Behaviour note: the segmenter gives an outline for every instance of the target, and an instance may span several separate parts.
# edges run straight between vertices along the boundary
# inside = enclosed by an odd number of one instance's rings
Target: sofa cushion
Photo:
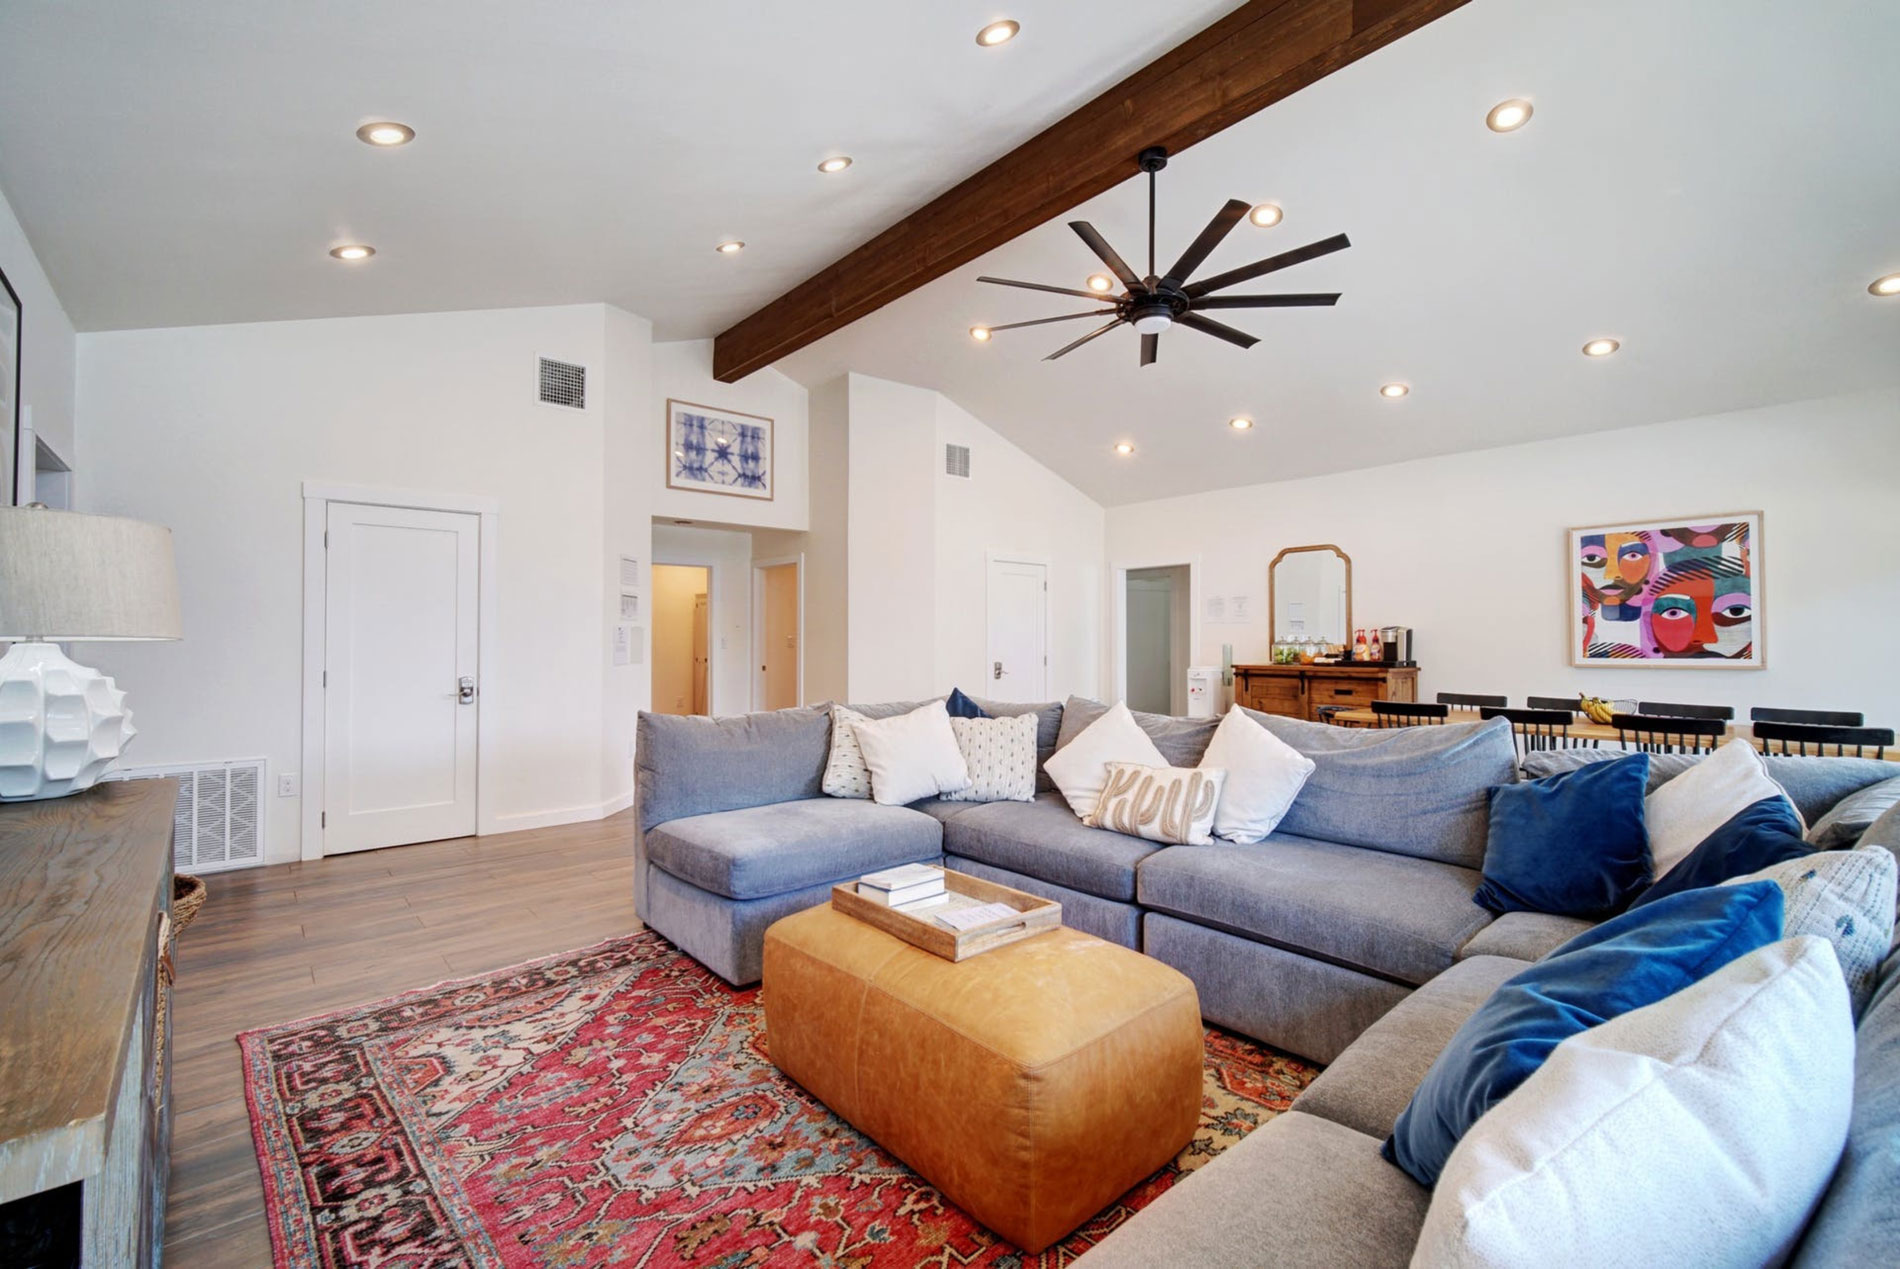
[[[1489,818],[1482,884],[1475,898],[1478,905],[1497,913],[1525,911],[1598,919],[1620,912],[1650,881],[1650,857],[1644,819],[1645,787],[1649,755],[1637,752],[1620,760],[1534,780],[1495,786],[1489,792]]]
[[[1764,762],[1769,776],[1781,787],[1807,824],[1814,824],[1845,797],[1861,789],[1894,778],[1895,765],[1880,759],[1786,755],[1767,755]],[[1616,749],[1576,749],[1533,751],[1524,757],[1523,770],[1526,777],[1535,778],[1599,761],[1613,760],[1624,755]],[[1702,760],[1707,755],[1652,755],[1649,786],[1651,792]]]
[[[1845,1149],[1823,1201],[1814,1216],[1793,1262],[1797,1269],[1830,1269],[1845,1265],[1888,1266],[1900,1264],[1900,1172],[1900,953],[1887,957],[1878,976],[1873,997],[1856,1032],[1853,1110]]]
[[[1864,849],[1822,852],[1779,863],[1723,884],[1742,885],[1759,880],[1772,881],[1782,889],[1784,900],[1783,938],[1810,935],[1827,939],[1833,947],[1849,990],[1855,1017],[1859,1017],[1873,994],[1880,968],[1894,941],[1897,861],[1890,851],[1872,844]]]
[[[1290,1112],[1279,1115],[1142,1209],[1076,1262],[1077,1269],[1152,1269],[1156,1266],[1402,1267],[1408,1264],[1429,1203],[1429,1193],[1377,1156],[1377,1140],[1316,1116]]]
[[[1491,916],[1471,902],[1479,880],[1477,872],[1444,864],[1277,832],[1258,845],[1171,846],[1141,863],[1138,894],[1142,905],[1400,982],[1421,984],[1453,964],[1456,952]]]
[[[1504,914],[1473,936],[1459,952],[1460,959],[1482,956],[1510,957],[1523,961],[1536,961],[1571,938],[1593,927],[1591,920],[1540,913],[1519,912]]]
[[[1110,900],[1132,901],[1136,894],[1136,865],[1159,848],[1153,843],[1081,824],[1059,793],[1044,793],[1030,803],[1004,802],[977,805],[945,822],[945,851]]]
[[[1817,850],[1853,849],[1867,829],[1885,814],[1900,803],[1900,776],[1855,791],[1844,798],[1812,825],[1807,835],[1809,841]]]
[[[1219,724],[1218,718],[1186,718],[1130,710],[1136,723],[1155,745],[1170,766],[1191,767],[1198,765]],[[1056,748],[1061,749],[1112,707],[1097,701],[1072,696],[1064,703]]]
[[[897,864],[939,858],[943,828],[935,818],[904,807],[891,807],[863,801],[819,797],[771,805],[685,817],[650,828],[646,836],[647,857],[661,869],[702,889],[734,899],[761,898],[817,884],[838,881]]]
[[[720,718],[638,714],[636,733],[636,788],[640,829],[684,817],[817,797],[830,742],[830,706],[820,705]]]
[[[1767,772],[1760,753],[1745,740],[1731,739],[1701,762],[1646,796],[1646,814],[1654,878],[1660,881],[1729,820],[1760,800],[1786,796]]]
[[[1789,801],[1779,793],[1743,808],[1696,846],[1679,864],[1646,888],[1630,907],[1640,907],[1684,890],[1721,883],[1793,859],[1804,858],[1812,853]]]
[[[1456,1031],[1502,983],[1526,967],[1523,961],[1503,957],[1480,956],[1463,960],[1418,989],[1371,1026],[1296,1099],[1293,1109],[1325,1118],[1384,1140],[1437,1056]]]
[[[1487,790],[1516,780],[1517,757],[1510,724],[1502,719],[1481,723],[1395,729],[1352,729],[1317,724],[1251,711],[1250,716],[1316,763],[1316,768],[1278,828],[1286,833],[1378,849],[1470,868],[1481,868],[1486,842]]]

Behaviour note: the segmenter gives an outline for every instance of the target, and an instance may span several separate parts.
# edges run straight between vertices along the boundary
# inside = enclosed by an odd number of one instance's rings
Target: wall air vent
[[[945,474],[954,477],[968,479],[971,474],[970,462],[971,452],[968,446],[953,444],[945,444]]]
[[[541,403],[585,410],[586,400],[586,368],[580,365],[544,358],[539,359],[539,399]]]
[[[106,778],[113,781],[169,777],[180,782],[174,810],[174,868],[181,872],[202,873],[260,865],[263,860],[264,821],[259,795],[264,786],[265,764],[263,758],[219,763],[158,766],[116,770]]]

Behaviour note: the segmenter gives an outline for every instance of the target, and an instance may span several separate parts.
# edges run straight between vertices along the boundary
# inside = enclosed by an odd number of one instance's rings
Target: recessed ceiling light
[[[732,255],[741,251],[745,245],[744,241],[736,240],[727,240],[717,245],[715,250],[722,254]]]
[[[1229,427],[1235,430],[1243,431],[1253,429],[1254,421],[1250,416],[1238,415],[1229,420]]]
[[[414,139],[415,133],[413,129],[404,124],[388,121],[366,123],[357,129],[356,134],[359,139],[368,144],[380,147],[394,147],[403,145]]]
[[[1607,356],[1616,352],[1620,346],[1620,342],[1616,339],[1604,337],[1588,341],[1582,348],[1583,354],[1589,357],[1598,358]]]
[[[1869,285],[1868,289],[1871,294],[1882,297],[1900,295],[1900,273],[1893,273],[1878,278]]]
[[[1492,131],[1502,133],[1515,131],[1529,121],[1533,113],[1533,105],[1526,99],[1510,99],[1499,103],[1490,110],[1486,117],[1486,124]]]
[[[1283,211],[1278,205],[1271,203],[1262,203],[1252,208],[1249,213],[1249,219],[1252,224],[1259,227],[1271,227],[1280,223],[1283,217]]]
[[[985,26],[977,33],[976,41],[980,46],[991,47],[1003,44],[1016,36],[1020,29],[1019,23],[1013,20],[1001,20]]]
[[[1106,274],[1097,273],[1090,276],[1087,280],[1086,284],[1090,290],[1099,293],[1106,293],[1114,290],[1115,280]]]
[[[1390,399],[1396,399],[1404,397],[1410,393],[1409,385],[1397,382],[1390,382],[1381,386],[1379,392],[1381,396]]]
[[[838,155],[826,159],[820,162],[817,169],[822,173],[831,174],[844,171],[852,165],[853,160],[850,156]]]
[[[992,336],[992,331],[986,326],[979,325],[970,327],[969,333],[971,338],[977,342],[988,342]]]
[[[329,253],[334,258],[344,261],[358,261],[366,259],[376,254],[374,247],[364,244],[347,244],[332,248]]]
[[[1128,442],[1119,442],[1114,447],[1114,452],[1119,455],[1126,456],[1131,455],[1135,452],[1135,448],[1133,444]]]

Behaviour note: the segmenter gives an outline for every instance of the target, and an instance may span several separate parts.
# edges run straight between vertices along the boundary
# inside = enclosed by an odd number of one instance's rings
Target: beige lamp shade
[[[171,532],[167,528],[129,519],[75,513],[36,507],[0,507],[0,639],[45,642],[150,640],[173,640],[182,637]]]

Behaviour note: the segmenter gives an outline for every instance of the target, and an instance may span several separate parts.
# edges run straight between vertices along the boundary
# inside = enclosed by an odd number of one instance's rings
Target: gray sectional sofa
[[[932,800],[904,808],[825,798],[819,786],[829,747],[829,709],[817,706],[720,720],[640,716],[637,760],[635,904],[643,921],[735,985],[758,980],[763,931],[776,918],[826,900],[831,884],[895,862],[930,861],[1062,901],[1065,923],[1165,960],[1195,981],[1207,1019],[1328,1066],[1292,1107],[1140,1213],[1085,1258],[1091,1269],[1166,1263],[1281,1266],[1406,1264],[1431,1195],[1379,1155],[1380,1143],[1449,1036],[1501,982],[1590,923],[1524,912],[1495,918],[1472,902],[1484,856],[1487,788],[1520,778],[1512,738],[1505,722],[1358,732],[1258,714],[1253,716],[1317,765],[1281,827],[1262,844],[1166,847],[1082,825],[1044,779],[1034,802],[981,804]],[[1801,1252],[1802,1265],[1900,1264],[1900,1211],[1890,1194],[1900,1175],[1900,954],[1885,962],[1879,994],[1861,1022],[1856,1112],[1847,1155]],[[1769,758],[1769,768],[1811,824],[1847,794],[1895,776],[1893,765],[1868,759]],[[1101,713],[1100,704],[1072,699],[1063,706],[980,703],[991,714],[1037,712],[1042,761]],[[1136,713],[1136,721],[1174,765],[1197,764],[1217,723]],[[1531,776],[1621,755],[1581,750],[1533,754],[1524,765]],[[1651,787],[1684,771],[1694,758],[1653,759]],[[916,707],[909,702],[854,709],[877,718]],[[1889,836],[1868,838],[1900,850],[1900,813]]]

